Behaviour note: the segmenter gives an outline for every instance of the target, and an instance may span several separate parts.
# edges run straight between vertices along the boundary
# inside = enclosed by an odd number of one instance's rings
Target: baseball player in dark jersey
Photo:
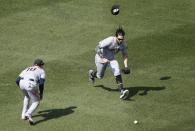
[[[103,79],[105,71],[107,67],[110,67],[115,77],[116,82],[120,91],[120,97],[121,99],[125,99],[127,98],[129,94],[129,90],[125,90],[123,87],[122,76],[121,78],[121,73],[118,61],[115,58],[115,54],[121,51],[124,59],[124,65],[125,69],[128,69],[128,52],[127,45],[124,41],[125,32],[124,31],[122,28],[118,28],[116,31],[115,36],[110,36],[100,41],[96,48],[95,62],[96,66],[96,70],[89,70],[88,74],[89,76],[89,82],[90,80],[93,84],[95,82],[95,78]]]

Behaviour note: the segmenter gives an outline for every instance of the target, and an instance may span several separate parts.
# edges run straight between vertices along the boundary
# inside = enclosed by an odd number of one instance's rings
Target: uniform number
[[[29,71],[35,71],[37,69],[34,67],[30,67],[26,70]]]

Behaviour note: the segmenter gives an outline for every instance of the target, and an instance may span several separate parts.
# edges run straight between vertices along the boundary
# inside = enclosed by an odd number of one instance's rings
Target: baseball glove
[[[122,73],[126,74],[130,74],[130,68],[126,67],[121,70],[122,72]]]

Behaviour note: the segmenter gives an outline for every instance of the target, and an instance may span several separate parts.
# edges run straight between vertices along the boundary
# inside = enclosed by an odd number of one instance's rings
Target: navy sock
[[[123,91],[124,90],[123,86],[122,79],[121,75],[119,75],[115,77],[116,81],[117,84],[120,91]]]

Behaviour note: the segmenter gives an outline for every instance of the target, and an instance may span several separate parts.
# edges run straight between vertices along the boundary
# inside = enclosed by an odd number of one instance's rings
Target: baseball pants
[[[33,112],[37,109],[38,105],[39,105],[40,97],[36,82],[28,80],[29,79],[24,79],[20,80],[20,88],[22,92],[24,95],[23,107],[22,112],[22,117],[27,116],[31,116]],[[30,100],[32,103],[29,108]]]

